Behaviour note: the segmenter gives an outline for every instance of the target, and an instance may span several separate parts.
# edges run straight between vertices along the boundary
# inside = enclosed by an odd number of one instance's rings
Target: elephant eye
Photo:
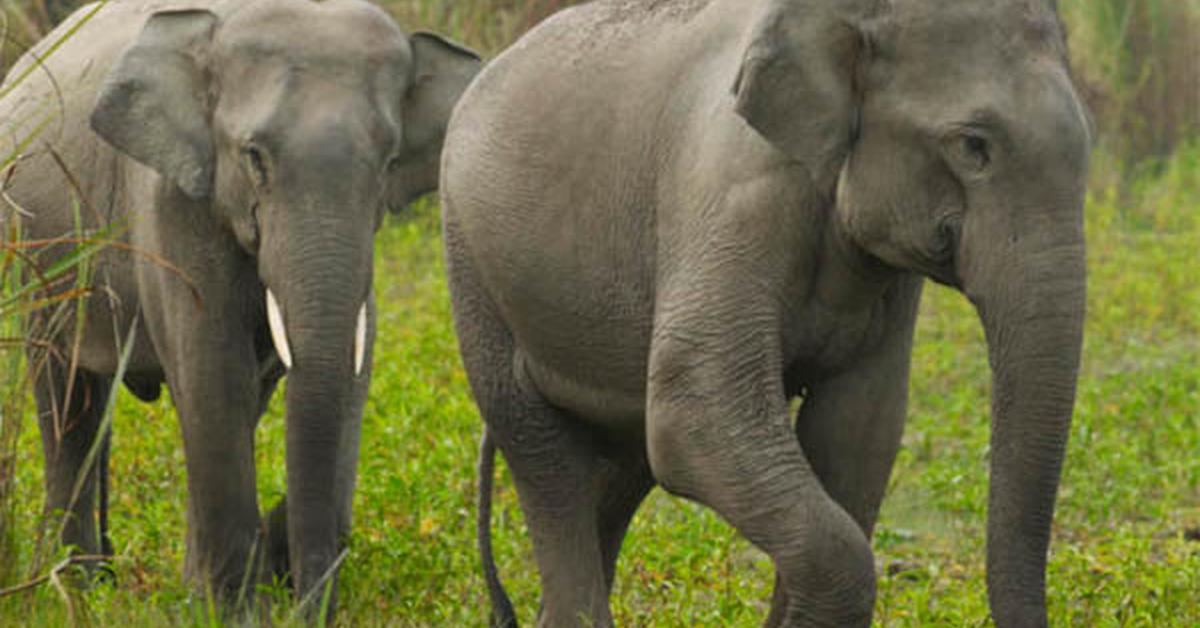
[[[397,153],[388,158],[385,167],[388,172],[393,172],[403,166],[402,156]]]
[[[988,143],[984,138],[974,135],[967,135],[963,140],[965,150],[984,161],[988,160]]]
[[[267,185],[268,181],[268,171],[265,157],[261,149],[256,146],[251,144],[244,147],[242,151],[246,166],[255,184],[261,187]]]
[[[987,138],[977,134],[968,132],[959,135],[953,143],[952,150],[955,161],[965,170],[972,173],[979,173],[985,170],[991,163],[991,148]]]

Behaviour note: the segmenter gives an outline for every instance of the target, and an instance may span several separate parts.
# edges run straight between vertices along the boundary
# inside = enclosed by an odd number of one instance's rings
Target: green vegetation
[[[1184,130],[1200,116],[1197,103],[1158,76],[1176,52],[1200,41],[1195,0],[1061,0],[1078,63],[1077,75],[1094,97],[1103,137],[1088,207],[1090,298],[1083,373],[1057,514],[1048,579],[1052,621],[1057,626],[1200,626],[1200,228],[1200,138]],[[475,455],[480,423],[457,356],[445,285],[435,202],[425,200],[402,219],[391,219],[378,236],[376,285],[381,315],[372,395],[366,410],[352,551],[342,571],[341,625],[475,626],[484,625],[488,606],[474,548]],[[924,299],[914,358],[909,424],[874,543],[880,576],[876,621],[880,626],[987,625],[983,543],[987,479],[989,375],[981,329],[968,303],[953,291],[930,285]],[[47,584],[0,600],[0,625],[64,625],[72,621],[105,625],[215,624],[207,603],[180,584],[184,539],[185,474],[178,430],[168,399],[145,405],[122,392],[114,421],[112,518],[117,584],[76,593]],[[769,562],[708,510],[656,491],[638,513],[622,554],[613,605],[620,626],[757,625],[765,615],[773,576]],[[0,416],[0,524],[0,588],[46,573],[59,554],[42,539],[40,442],[26,395],[18,353],[2,340],[23,332],[15,318],[0,316],[1,386],[18,393]],[[395,0],[388,5],[405,24],[449,32],[491,53],[561,2],[554,0]],[[536,571],[512,483],[501,468],[493,524],[500,569],[522,619],[530,624],[538,606]],[[264,510],[284,491],[282,406],[277,399],[258,432],[259,486]],[[1166,118],[1137,85],[1159,85],[1162,102],[1182,102],[1172,126],[1153,131],[1168,139],[1139,149],[1130,142]],[[285,596],[277,590],[272,619],[283,622],[290,613]],[[18,278],[4,267],[4,296],[15,294]]]
[[[1194,61],[1200,56],[1200,3],[1196,0],[1061,0],[1060,5],[1071,34],[1077,78],[1100,121],[1108,147],[1126,157],[1131,165],[1142,159],[1166,157],[1187,138],[1200,131],[1200,70]]]

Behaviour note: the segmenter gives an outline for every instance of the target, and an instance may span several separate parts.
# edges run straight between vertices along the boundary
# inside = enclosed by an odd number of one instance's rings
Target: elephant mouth
[[[273,292],[268,288],[266,292],[266,297],[268,321],[274,346],[286,369],[292,369],[292,356],[281,309]]]
[[[925,257],[919,264],[921,272],[937,283],[957,289],[963,285],[957,269],[962,236],[963,215],[959,211],[942,216],[937,223],[936,238]]]
[[[944,261],[930,262],[920,269],[923,274],[936,283],[951,288],[961,291],[964,285],[963,281],[958,271],[957,257],[952,255],[948,261]]]
[[[267,317],[273,343],[278,354],[286,369],[290,370],[293,365],[293,356],[288,337],[284,314],[274,293],[267,287],[265,294],[267,309]],[[361,375],[365,360],[366,351],[367,311],[367,302],[365,298],[359,307],[355,326],[353,359],[355,376]]]
[[[364,300],[360,307],[356,320],[354,339],[354,354],[355,376],[361,375],[365,357],[365,352],[367,321],[367,302]]]
[[[937,268],[926,270],[923,272],[928,278],[938,284],[957,290],[961,290],[962,284],[961,280],[953,269]]]

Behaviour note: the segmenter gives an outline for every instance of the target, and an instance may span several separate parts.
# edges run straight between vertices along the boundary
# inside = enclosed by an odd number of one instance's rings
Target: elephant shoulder
[[[553,14],[524,36],[508,50],[518,52],[524,49],[555,49],[560,63],[571,63],[574,57],[588,57],[628,48],[629,41],[651,38],[657,35],[662,28],[687,23],[715,0],[599,0],[573,6]]]
[[[642,24],[660,22],[676,22],[688,20],[710,5],[714,0],[605,0],[588,5],[597,13],[597,17],[605,22],[612,23],[628,22]]]

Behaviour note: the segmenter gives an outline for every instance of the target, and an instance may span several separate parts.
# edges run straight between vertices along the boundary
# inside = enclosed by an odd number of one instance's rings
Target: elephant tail
[[[477,538],[484,575],[492,605],[491,628],[517,628],[518,624],[512,604],[500,580],[492,549],[490,524],[496,448],[489,430],[485,428],[481,442],[478,464],[479,479],[478,498]]]

